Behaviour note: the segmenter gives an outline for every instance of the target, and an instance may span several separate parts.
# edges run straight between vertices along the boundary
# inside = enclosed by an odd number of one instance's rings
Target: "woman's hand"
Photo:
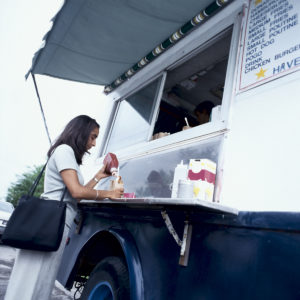
[[[121,187],[119,188],[118,188],[112,191],[109,191],[109,195],[108,198],[112,200],[120,198],[124,197],[123,196],[124,190],[125,189]]]
[[[106,165],[105,163],[102,167],[97,173],[95,177],[99,180],[103,179],[107,177],[111,176],[111,174],[105,172]]]
[[[85,187],[92,189],[98,184],[100,180],[110,176],[112,175],[105,172],[106,164],[102,166],[102,167],[89,182],[85,184]]]

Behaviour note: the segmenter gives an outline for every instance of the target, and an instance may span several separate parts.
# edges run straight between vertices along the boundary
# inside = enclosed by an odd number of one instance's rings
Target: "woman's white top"
[[[60,172],[67,169],[74,169],[77,173],[78,179],[80,184],[84,185],[84,180],[78,164],[76,160],[74,152],[72,148],[68,145],[62,144],[55,149],[48,162],[46,167],[44,183],[44,193],[40,196],[45,199],[60,200],[65,187],[65,185],[61,176]],[[63,201],[67,203],[67,208],[73,212],[66,215],[68,216],[72,216],[76,215],[77,207],[77,200],[73,198],[67,189],[65,196]],[[73,218],[69,219],[67,216],[66,222],[69,228],[73,222]]]

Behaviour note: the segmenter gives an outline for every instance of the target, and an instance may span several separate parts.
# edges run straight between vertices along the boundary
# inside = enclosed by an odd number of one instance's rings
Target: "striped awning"
[[[32,66],[30,70],[33,74],[41,74],[69,80],[107,86],[105,92],[109,92],[119,85],[192,30],[232,0],[172,0],[126,0],[66,0],[62,8],[54,18],[52,29],[44,36],[45,44],[34,56]]]

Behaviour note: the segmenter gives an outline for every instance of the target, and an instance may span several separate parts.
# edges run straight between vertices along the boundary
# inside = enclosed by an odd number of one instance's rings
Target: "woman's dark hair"
[[[86,148],[91,131],[96,128],[100,128],[99,124],[93,119],[85,115],[81,115],[74,118],[68,123],[63,131],[50,148],[47,154],[49,158],[53,152],[59,145],[66,144],[70,146],[73,149],[77,163],[81,166],[83,155],[87,152]]]

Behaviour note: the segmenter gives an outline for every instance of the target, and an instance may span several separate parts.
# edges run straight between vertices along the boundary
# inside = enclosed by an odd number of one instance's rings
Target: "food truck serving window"
[[[205,42],[201,44],[191,53],[184,57],[180,57],[178,61],[161,71],[162,75],[143,88],[119,101],[109,136],[105,152],[112,152],[142,143],[163,138],[172,135],[177,135],[169,139],[170,143],[194,136],[198,136],[219,130],[218,126],[221,122],[222,114],[226,102],[223,98],[225,87],[228,62],[230,52],[233,26],[229,26]],[[178,135],[175,133],[186,131]]]
[[[168,71],[164,87],[157,120],[154,128],[153,139],[155,139],[184,130],[193,128],[206,123],[220,120],[221,116],[220,117],[227,66],[232,34],[232,28],[231,26],[201,47],[199,47],[199,52],[194,55],[183,63]]]
[[[147,140],[151,129],[151,122],[153,118],[155,104],[161,80],[161,77],[160,77],[136,93],[129,97],[120,101],[118,105],[117,111],[107,147],[107,151],[110,152],[136,144]]]

